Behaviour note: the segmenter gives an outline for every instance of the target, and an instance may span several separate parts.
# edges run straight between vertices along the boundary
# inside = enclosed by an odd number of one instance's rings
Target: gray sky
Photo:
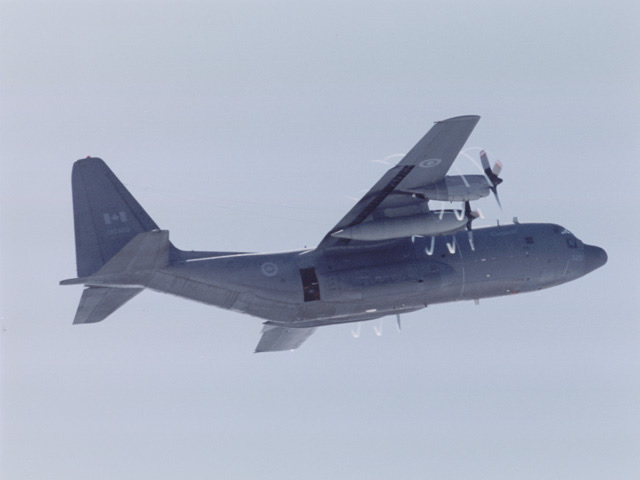
[[[527,7],[508,2],[256,2],[28,1],[4,0],[1,5],[0,280],[2,331],[1,477],[6,479],[341,478],[635,479],[640,476],[640,346],[637,236],[640,106],[639,3],[541,1]],[[187,249],[274,251],[314,246],[387,167],[374,161],[408,150],[437,120],[463,114],[483,116],[468,145],[484,147],[505,164],[501,194],[505,209],[501,214],[490,199],[479,202],[489,226],[495,219],[561,223],[583,240],[606,248],[610,263],[583,279],[550,290],[513,297],[435,306],[403,317],[403,332],[399,335],[388,318],[382,338],[366,323],[358,340],[351,338],[349,325],[322,328],[295,353],[253,355],[261,320],[151,292],[145,292],[99,325],[71,326],[81,289],[56,284],[76,274],[69,174],[74,160],[90,155],[102,157],[178,246]]]

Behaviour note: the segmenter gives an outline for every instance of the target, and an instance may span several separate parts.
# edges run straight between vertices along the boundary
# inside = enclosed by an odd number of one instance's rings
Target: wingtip
[[[478,115],[465,115],[461,116],[453,117],[450,118],[435,122],[436,123],[454,122],[459,121],[479,121],[481,117]]]

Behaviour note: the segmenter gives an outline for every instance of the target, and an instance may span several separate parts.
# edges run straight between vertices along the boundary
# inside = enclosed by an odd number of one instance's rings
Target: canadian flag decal
[[[126,212],[122,211],[119,213],[112,213],[114,214],[104,213],[103,216],[105,224],[109,225],[113,223],[120,222],[122,223],[127,222],[127,217]]]

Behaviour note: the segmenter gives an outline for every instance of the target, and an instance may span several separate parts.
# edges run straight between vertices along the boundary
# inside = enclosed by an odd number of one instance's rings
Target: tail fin
[[[83,293],[74,323],[94,323],[102,320],[140,292],[154,271],[171,263],[191,259],[230,255],[242,252],[215,252],[183,251],[176,248],[169,240],[167,231],[162,231],[100,158],[86,158],[75,162],[72,172],[72,184],[76,250],[77,278],[61,281],[62,285],[83,284],[87,286]]]
[[[141,233],[160,229],[102,160],[98,158],[86,158],[75,162],[72,172],[72,183],[76,249],[77,277],[86,277],[94,274],[134,238]]]

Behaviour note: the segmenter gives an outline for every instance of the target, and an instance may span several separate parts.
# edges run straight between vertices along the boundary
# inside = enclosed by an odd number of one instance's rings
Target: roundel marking
[[[275,276],[278,272],[278,266],[275,264],[271,262],[267,262],[263,264],[262,263],[261,269],[262,273],[266,276],[270,277]]]
[[[437,158],[429,158],[431,159],[426,159],[421,161],[418,165],[419,167],[424,168],[431,168],[436,166],[441,163],[441,159]]]

